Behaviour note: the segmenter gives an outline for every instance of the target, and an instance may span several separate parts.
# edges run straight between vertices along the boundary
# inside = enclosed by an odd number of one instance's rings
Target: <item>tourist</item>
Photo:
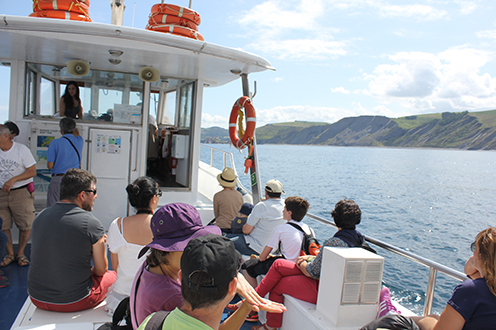
[[[149,177],[140,177],[126,187],[129,202],[137,211],[137,213],[128,217],[120,217],[114,220],[110,225],[108,233],[107,244],[111,253],[111,260],[113,269],[117,271],[117,277],[116,281],[111,288],[107,296],[105,308],[111,316],[122,300],[130,295],[131,289],[136,273],[147,257],[143,255],[139,260],[137,256],[144,246],[148,244],[152,241],[153,237],[150,227],[151,219],[162,195],[162,191],[159,189],[158,184],[155,180]]]
[[[80,168],[83,146],[84,142],[77,129],[75,120],[71,118],[62,118],[59,123],[60,131],[62,137],[52,140],[49,145],[47,153],[47,168],[51,170],[51,180],[48,189],[46,207],[50,207],[51,206],[60,200],[60,183],[65,172],[71,168]]]
[[[32,187],[33,178],[36,174],[36,161],[28,148],[24,145],[11,140],[11,131],[6,125],[0,125],[0,183],[1,187],[0,196],[0,216],[3,220],[2,231],[7,235],[8,239],[6,247],[6,254],[0,263],[1,266],[6,266],[17,260],[18,266],[27,266],[29,263],[24,251],[30,237],[32,224],[35,217],[34,198],[29,188],[30,183]],[[17,255],[14,254],[14,249],[12,241],[11,230],[14,221],[19,231],[19,239]]]
[[[63,312],[73,312],[91,308],[100,304],[105,298],[109,288],[116,281],[116,273],[108,270],[108,263],[105,245],[106,236],[102,224],[91,212],[97,195],[96,178],[93,174],[81,169],[69,169],[62,178],[60,190],[60,201],[52,206],[43,210],[36,218],[33,224],[32,247],[31,257],[32,261],[28,274],[28,292],[34,305],[45,310]]]
[[[217,177],[218,182],[224,188],[215,194],[213,198],[214,212],[215,220],[214,224],[221,228],[222,232],[227,234],[231,234],[231,224],[234,218],[237,217],[239,211],[243,204],[243,198],[240,192],[235,189],[237,176],[232,168],[226,167]]]
[[[284,207],[284,202],[281,198],[283,191],[283,186],[278,180],[272,179],[267,182],[265,186],[265,195],[266,199],[256,204],[248,218],[246,224],[242,227],[243,234],[228,234],[227,237],[232,239],[237,250],[244,255],[259,255],[267,243],[274,228],[278,225],[287,222],[283,219],[282,214]]]

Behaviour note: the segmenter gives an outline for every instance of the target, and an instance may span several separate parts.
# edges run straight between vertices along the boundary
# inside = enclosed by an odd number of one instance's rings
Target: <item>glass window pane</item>
[[[11,71],[10,67],[6,66],[0,66],[0,78],[1,76],[0,84],[0,88],[2,92],[2,96],[0,99],[0,121],[1,123],[5,122],[8,118],[9,112],[10,87],[10,79]]]
[[[43,77],[42,76],[40,86],[40,115],[52,116],[55,112],[56,107],[55,104],[55,82],[49,80]]]
[[[179,128],[183,129],[184,128],[190,128],[191,124],[191,114],[193,106],[193,98],[194,94],[193,91],[194,83],[190,83],[185,85],[180,88],[180,96],[179,119]]]

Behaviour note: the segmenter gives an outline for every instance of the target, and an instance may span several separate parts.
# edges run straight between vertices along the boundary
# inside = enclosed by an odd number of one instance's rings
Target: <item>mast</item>
[[[110,0],[110,5],[112,9],[112,15],[111,24],[114,25],[122,26],[123,24],[123,16],[125,7],[124,2],[124,0]]]

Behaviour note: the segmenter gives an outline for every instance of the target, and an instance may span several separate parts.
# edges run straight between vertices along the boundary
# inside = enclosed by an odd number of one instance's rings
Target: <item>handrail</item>
[[[463,273],[426,258],[374,238],[369,236],[365,236],[365,240],[386,250],[425,266],[429,268],[429,274],[426,292],[426,297],[424,305],[424,315],[431,315],[437,273],[441,272],[451,277],[462,281],[467,279],[466,275]],[[231,167],[236,171],[232,153],[227,152],[222,150],[205,145],[201,146],[212,149],[210,165],[213,167],[214,150],[223,153],[224,157],[224,168],[227,162],[226,159],[228,154],[230,157]],[[332,227],[337,228],[337,226],[331,221],[312,214],[307,213],[306,217]],[[238,178],[238,183],[242,188],[246,190],[241,183]]]
[[[426,297],[424,307],[424,315],[428,315],[431,314],[435,287],[436,277],[438,271],[459,280],[464,280],[468,277],[463,273],[421,256],[415,254],[392,245],[376,239],[369,236],[365,236],[365,240],[386,250],[392,252],[429,268],[429,275],[426,293]],[[312,214],[307,213],[306,217],[332,227],[337,228],[337,227],[333,222]]]

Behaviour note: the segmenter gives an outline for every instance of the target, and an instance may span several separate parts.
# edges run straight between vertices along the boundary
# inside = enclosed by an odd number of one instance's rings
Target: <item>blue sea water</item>
[[[310,213],[332,220],[330,214],[336,202],[344,198],[353,199],[362,209],[362,223],[356,228],[364,234],[423,256],[460,271],[471,253],[469,247],[478,232],[487,227],[496,225],[496,152],[435,149],[312,146],[276,145],[258,145],[259,167],[262,184],[274,177],[283,183],[286,196],[298,195],[310,201]],[[428,276],[427,268],[378,248],[378,253],[386,257],[384,281],[391,290],[394,298],[418,313],[422,312]],[[442,274],[438,274],[433,311],[440,313],[444,307],[458,281]],[[242,174],[244,159],[247,155],[247,149],[240,152],[228,145],[208,145],[233,153],[237,170],[244,185],[249,188],[250,177]],[[323,241],[335,234],[335,229],[311,220],[304,220],[315,229],[319,240]],[[203,147],[200,160],[210,163],[210,151]],[[220,153],[214,157],[214,165],[220,169],[223,165]]]

